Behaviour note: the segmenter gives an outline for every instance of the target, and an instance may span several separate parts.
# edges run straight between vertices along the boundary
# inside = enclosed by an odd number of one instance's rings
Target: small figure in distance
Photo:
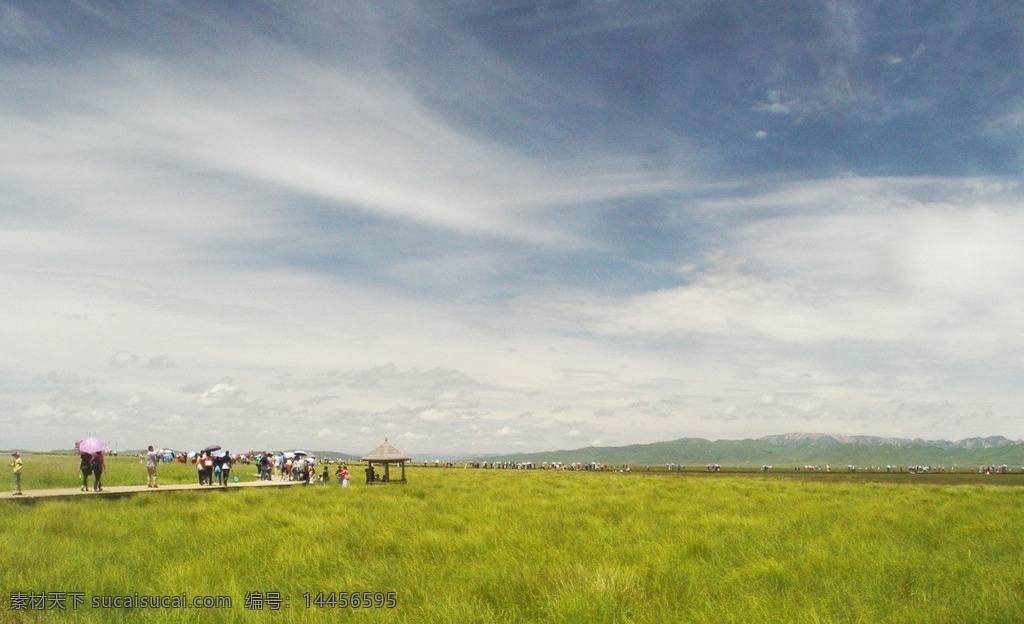
[[[10,465],[13,471],[14,489],[13,495],[23,495],[21,484],[21,476],[23,468],[23,462],[20,455],[20,452],[16,451],[11,455],[14,459]]]
[[[199,485],[201,486],[205,484],[205,473],[203,461],[203,457],[204,453],[200,452],[196,454],[195,464],[197,472]]]
[[[231,455],[229,451],[224,451],[224,455],[221,462],[221,473],[223,486],[226,487],[228,484],[232,463]]]
[[[82,480],[81,491],[84,492],[88,491],[88,478],[92,475],[91,462],[91,454],[84,451],[80,453],[80,469]]]
[[[103,492],[101,479],[105,466],[104,455],[102,449],[91,455],[90,464],[94,479],[94,483],[93,492]]]
[[[145,457],[146,461],[147,477],[147,487],[153,488],[157,488],[157,465],[161,458],[161,452],[154,449],[154,446],[150,445]]]

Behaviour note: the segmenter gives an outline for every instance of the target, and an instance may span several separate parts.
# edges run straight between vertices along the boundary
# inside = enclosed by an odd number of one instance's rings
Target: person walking
[[[227,487],[230,474],[232,462],[231,456],[229,452],[225,451],[221,464],[221,471],[222,485]]]
[[[101,450],[95,453],[91,456],[90,465],[94,479],[94,483],[93,492],[103,492],[101,478],[105,468],[105,463],[103,451]]]
[[[341,475],[341,485],[343,489],[349,487],[350,479],[350,474],[347,467],[343,467]]]
[[[260,481],[271,481],[271,461],[269,455],[265,453],[259,458],[259,467]]]
[[[203,468],[205,484],[209,486],[213,485],[214,471],[214,461],[212,456],[212,452],[206,452],[203,459]]]
[[[204,454],[201,452],[196,454],[195,465],[197,472],[199,485],[201,486],[205,484],[205,473],[203,459]]]
[[[88,480],[92,473],[91,464],[91,454],[87,452],[80,452],[80,469],[82,480],[81,491],[85,493],[88,489]]]
[[[20,452],[16,451],[12,454],[13,460],[10,466],[13,472],[14,488],[13,495],[22,495],[21,476],[23,469],[23,462],[21,458]]]
[[[145,457],[147,473],[147,487],[153,488],[157,488],[157,464],[159,463],[161,456],[161,452],[154,449],[154,446],[150,445],[146,454]]]

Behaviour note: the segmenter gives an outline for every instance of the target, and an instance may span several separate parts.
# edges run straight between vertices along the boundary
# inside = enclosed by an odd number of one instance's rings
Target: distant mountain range
[[[961,466],[1006,465],[1019,468],[1024,465],[1024,441],[1007,439],[1001,436],[972,438],[955,441],[893,438],[804,433],[791,433],[744,440],[710,440],[698,438],[683,438],[671,441],[615,447],[589,447],[570,450],[486,456],[467,458],[482,461],[575,462],[640,465],[673,464],[703,466],[710,463],[739,466],[790,466],[819,465],[869,467],[926,465],[937,466]]]
[[[1001,436],[979,437],[969,438],[957,441],[913,439],[869,436],[849,436],[829,434],[796,433],[766,436],[758,439],[778,444],[821,444],[830,445],[836,443],[871,447],[876,446],[909,447],[935,447],[945,449],[957,449],[966,450],[998,448],[1023,444],[1022,440],[1015,441]]]

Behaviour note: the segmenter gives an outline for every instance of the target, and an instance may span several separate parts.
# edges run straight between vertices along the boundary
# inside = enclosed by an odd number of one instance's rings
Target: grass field
[[[1022,489],[976,484],[947,485],[941,478],[894,482],[782,475],[655,473],[589,473],[412,468],[407,486],[366,487],[357,479],[348,491],[331,484],[265,490],[187,491],[106,499],[86,495],[54,500],[0,501],[4,550],[0,621],[7,622],[680,622],[1020,622],[1024,617],[1024,581],[1020,574],[1024,547]],[[225,596],[231,608],[156,608],[92,607],[111,596],[182,598]],[[40,487],[52,470],[62,474],[60,460],[35,455],[26,462],[25,487]],[[110,463],[110,484],[144,483],[144,470],[137,459],[117,458]],[[62,591],[81,594],[80,607],[11,609],[15,600],[54,602]],[[192,482],[190,466],[163,465],[161,480]],[[350,604],[356,592],[361,606],[339,606],[339,591]],[[378,607],[392,591],[395,605]],[[1000,483],[1019,482],[1020,477],[1005,475]]]

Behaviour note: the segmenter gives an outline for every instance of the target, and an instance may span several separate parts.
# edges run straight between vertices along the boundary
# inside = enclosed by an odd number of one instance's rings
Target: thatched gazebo
[[[406,483],[405,468],[405,463],[412,459],[390,444],[385,437],[385,442],[362,458],[368,465],[366,469],[367,484],[386,484],[391,482],[389,467],[392,462],[398,464],[401,470],[401,476],[397,483]],[[383,475],[375,467],[383,466]]]

